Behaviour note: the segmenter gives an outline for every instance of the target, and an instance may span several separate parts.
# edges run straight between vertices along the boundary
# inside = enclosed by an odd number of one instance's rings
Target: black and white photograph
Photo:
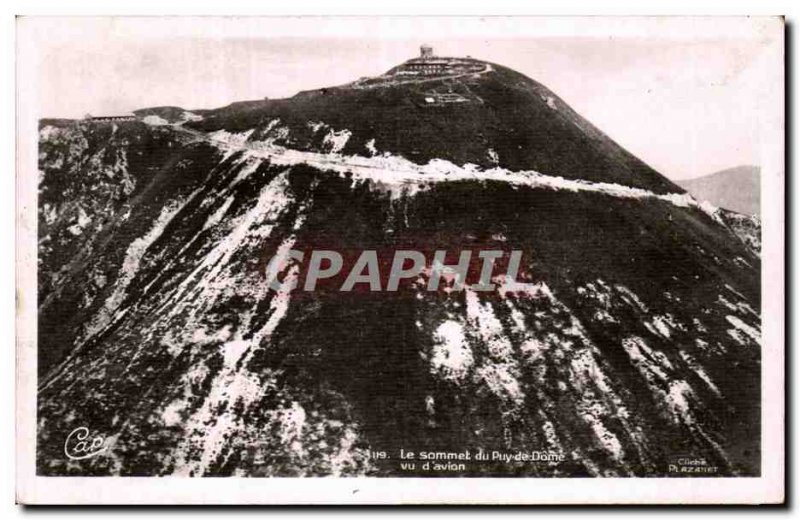
[[[343,17],[31,17],[18,17],[18,138],[26,143],[18,157],[18,405],[19,463],[43,502],[64,483],[128,481],[150,486],[247,486],[258,503],[257,489],[279,482],[336,482],[347,501],[383,502],[379,495],[358,497],[358,486],[413,487],[406,499],[416,501],[424,489],[487,478],[499,486],[603,486],[672,485],[684,500],[700,486],[732,501],[747,500],[746,486],[764,502],[783,499],[783,19],[779,17]],[[119,500],[97,492],[98,503]]]

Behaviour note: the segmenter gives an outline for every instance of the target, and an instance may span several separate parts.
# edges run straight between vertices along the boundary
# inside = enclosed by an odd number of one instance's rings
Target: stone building
[[[389,74],[398,75],[453,75],[474,72],[479,72],[485,70],[485,64],[469,58],[441,57],[435,56],[432,46],[427,45],[420,46],[420,53],[419,57],[413,58],[392,70]]]

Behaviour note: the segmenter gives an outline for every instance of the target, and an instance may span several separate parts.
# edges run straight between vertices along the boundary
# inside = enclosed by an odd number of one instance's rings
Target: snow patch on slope
[[[170,204],[164,207],[148,232],[131,243],[127,250],[113,291],[87,329],[84,337],[88,338],[106,327],[112,320],[115,313],[127,296],[127,289],[139,270],[142,259],[149,248],[163,233],[169,223],[197,193],[197,190],[182,202]]]
[[[146,124],[153,126],[161,126],[171,124],[167,120],[159,116],[155,115],[148,115],[141,120]]]
[[[512,171],[501,168],[482,170],[474,164],[459,166],[443,159],[433,159],[424,165],[419,165],[399,156],[388,154],[372,157],[338,155],[351,135],[350,130],[330,131],[325,138],[325,142],[330,148],[330,153],[323,153],[290,149],[279,146],[269,141],[246,141],[253,130],[239,134],[230,134],[222,130],[207,135],[212,142],[224,148],[233,147],[246,150],[254,155],[270,159],[273,164],[289,166],[304,164],[323,170],[333,171],[341,175],[351,175],[358,180],[373,181],[397,190],[407,190],[410,184],[420,188],[433,183],[463,181],[496,181],[534,188],[582,192],[593,192],[626,199],[656,199],[681,207],[695,207],[718,221],[717,209],[706,203],[699,203],[687,193],[657,194],[648,190],[615,184],[566,179],[562,177],[545,175],[535,171]]]
[[[327,151],[333,154],[338,154],[346,145],[352,134],[349,130],[334,131],[332,128],[325,136],[323,139],[323,145]]]
[[[481,344],[487,348],[489,357],[486,363],[476,369],[476,377],[484,382],[499,398],[511,400],[515,406],[521,405],[524,399],[524,395],[521,389],[519,381],[519,368],[514,359],[512,345],[505,333],[502,324],[495,314],[490,302],[481,302],[477,293],[469,289],[465,290],[467,320],[481,339]]]
[[[756,328],[751,326],[747,324],[739,318],[735,316],[731,315],[727,315],[726,319],[729,323],[735,327],[735,329],[742,332],[755,342],[758,344],[761,344],[761,336],[760,332]]]
[[[472,352],[467,342],[462,324],[456,321],[448,320],[439,325],[434,334],[434,346],[430,362],[434,371],[442,375],[445,380],[456,382],[463,380],[468,373],[474,362]]]

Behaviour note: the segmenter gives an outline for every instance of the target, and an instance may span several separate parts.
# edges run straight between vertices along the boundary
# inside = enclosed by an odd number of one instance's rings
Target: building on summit
[[[136,121],[137,119],[135,115],[124,115],[102,116],[92,116],[91,114],[87,114],[84,116],[84,120],[94,122],[117,122],[132,121]]]
[[[481,72],[485,70],[486,65],[476,60],[468,58],[444,57],[435,56],[433,48],[427,44],[420,47],[420,53],[419,57],[410,59],[394,69],[390,73],[396,75],[454,75],[475,72]]]

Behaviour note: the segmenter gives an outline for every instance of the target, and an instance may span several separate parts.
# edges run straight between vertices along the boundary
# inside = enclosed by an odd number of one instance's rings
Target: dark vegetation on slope
[[[75,340],[105,299],[111,295],[128,247],[150,227],[167,202],[190,191],[207,176],[214,150],[201,147],[180,147],[181,137],[170,130],[150,127],[137,121],[118,124],[76,124],[71,122],[55,125],[67,131],[65,137],[42,141],[39,152],[47,159],[39,163],[47,181],[40,185],[38,230],[40,239],[38,280],[39,320],[39,375],[44,375],[70,351]],[[79,222],[81,210],[90,222],[78,235],[68,230]],[[56,218],[48,224],[45,207],[53,208]],[[55,123],[42,120],[42,126]]]
[[[638,462],[640,470],[656,471],[666,465],[666,456],[684,452],[697,453],[697,439],[689,432],[667,424],[657,414],[663,404],[655,402],[622,347],[619,339],[636,333],[648,338],[679,367],[678,347],[691,346],[695,337],[690,333],[669,340],[654,337],[642,326],[642,316],[627,310],[614,315],[620,322],[612,326],[595,321],[595,307],[581,302],[575,288],[600,278],[608,283],[626,285],[648,303],[650,315],[669,312],[686,324],[701,315],[717,338],[724,341],[728,324],[722,316],[705,316],[727,283],[746,295],[758,309],[759,283],[732,260],[741,254],[756,266],[759,262],[700,212],[677,209],[668,204],[615,199],[596,195],[519,189],[498,183],[476,184],[472,182],[445,184],[405,202],[409,227],[383,233],[374,223],[387,222],[391,204],[329,178],[315,187],[316,206],[300,236],[316,244],[321,237],[336,237],[339,247],[381,248],[400,240],[398,233],[431,238],[455,250],[485,244],[493,234],[502,233],[512,245],[530,255],[524,271],[535,281],[545,281],[578,317],[618,378],[618,390],[632,394],[633,416],[641,417],[654,451]],[[373,446],[390,449],[447,450],[455,446],[474,449],[503,443],[502,404],[469,383],[445,385],[430,375],[424,356],[434,329],[415,327],[415,320],[427,316],[432,324],[440,311],[464,305],[463,295],[432,296],[421,304],[408,297],[380,295],[343,298],[341,293],[297,296],[294,311],[281,326],[277,342],[258,357],[265,367],[283,367],[293,386],[330,386],[348,397]],[[703,420],[713,425],[720,442],[731,448],[735,466],[730,467],[710,451],[704,455],[729,471],[757,472],[760,454],[746,440],[759,433],[759,384],[760,356],[757,350],[741,348],[721,357],[702,358],[702,363],[728,400],[707,394],[710,403]],[[522,449],[543,445],[542,426],[533,410],[541,403],[531,398],[529,411],[513,428],[513,446]],[[544,390],[555,401],[573,399],[557,387],[569,359],[549,359],[550,386]],[[563,429],[573,435],[586,427],[572,422],[574,418],[551,409]],[[532,307],[526,317],[540,311],[554,316],[548,330],[557,333],[565,318],[549,308]],[[470,469],[477,474],[508,475],[501,463]],[[437,413],[432,418],[424,409],[425,395],[436,395]],[[568,464],[558,470],[574,476],[587,470]],[[533,394],[537,382],[531,377],[527,394]],[[395,461],[387,465],[387,475],[397,470]],[[664,299],[667,291],[675,300]]]
[[[631,288],[648,305],[650,315],[670,313],[683,323],[701,315],[712,337],[725,344],[727,324],[719,311],[710,312],[727,282],[758,309],[758,260],[704,213],[656,201],[624,200],[597,194],[521,189],[494,182],[441,184],[414,197],[393,200],[367,186],[306,167],[294,167],[288,178],[291,194],[308,212],[296,247],[328,241],[340,248],[380,248],[417,239],[449,250],[489,243],[498,232],[506,237],[505,247],[525,250],[525,272],[532,280],[545,282],[586,328],[631,412],[651,440],[648,451],[630,462],[637,475],[662,471],[668,457],[678,452],[701,453],[728,472],[758,473],[758,452],[748,440],[757,437],[759,418],[759,350],[740,348],[696,354],[723,396],[701,395],[707,405],[698,419],[733,460],[729,467],[694,433],[663,419],[662,409],[620,346],[622,336],[638,333],[676,365],[676,377],[695,378],[676,353],[695,340],[690,331],[670,340],[651,335],[643,326],[641,314],[619,308],[616,326],[594,321],[595,307],[579,298],[575,287],[597,279]],[[358,423],[370,447],[387,450],[498,447],[533,450],[542,445],[542,420],[536,411],[550,401],[546,412],[565,442],[584,450],[584,456],[605,468],[615,466],[595,445],[591,432],[568,411],[579,395],[565,392],[558,384],[569,379],[569,360],[554,355],[545,360],[546,386],[526,371],[522,377],[528,412],[508,423],[501,400],[469,380],[457,385],[434,378],[424,357],[430,355],[433,327],[446,312],[463,312],[463,295],[432,294],[420,302],[406,294],[344,297],[324,292],[297,295],[270,342],[256,353],[249,368],[257,373],[280,372],[280,388],[292,389],[304,408],[324,411],[339,420]],[[42,393],[40,413],[52,418],[63,403],[79,403],[83,420],[101,430],[115,431],[112,416],[121,412],[134,427],[124,431],[115,450],[124,474],[169,473],[170,450],[183,434],[160,424],[153,412],[175,397],[177,380],[202,355],[213,375],[223,363],[211,346],[173,358],[165,353],[159,334],[141,334],[157,317],[162,298],[206,255],[215,234],[202,225],[222,201],[218,194],[236,173],[237,154],[220,163],[218,153],[202,144],[187,146],[166,139],[158,145],[141,136],[154,163],[132,163],[142,181],[116,211],[131,210],[129,219],[106,222],[85,255],[74,257],[68,284],[77,293],[92,286],[89,273],[102,269],[110,280],[88,309],[81,309],[79,295],[67,291],[57,298],[59,314],[42,312],[41,360],[61,360],[83,322],[108,297],[113,278],[131,241],[148,231],[168,198],[200,188],[198,199],[185,207],[146,253],[123,306],[131,313],[83,347],[68,376]],[[256,272],[293,228],[300,204],[281,216],[270,240],[236,254],[231,260],[240,272]],[[268,302],[234,298],[205,312],[208,327],[240,326],[241,312],[257,304],[255,330],[268,319]],[[262,187],[282,171],[265,162],[236,192],[229,216],[251,206]],[[469,474],[590,474],[580,461],[571,460],[555,469],[543,467],[470,466]],[[563,312],[536,301],[523,309],[527,318],[543,312],[547,319],[541,334],[556,333],[569,323]],[[53,461],[64,445],[55,421],[53,434],[41,438],[43,473],[64,471]],[[214,466],[213,474],[262,471],[238,451]],[[277,444],[268,449],[278,474],[290,475],[314,469],[295,465]],[[82,467],[95,474],[108,474],[110,461],[97,459]],[[94,361],[107,368],[103,377],[80,369]],[[612,427],[628,452],[634,452],[620,425]],[[48,257],[45,274],[71,255]],[[437,404],[432,416],[425,406],[425,396],[434,395]],[[375,470],[380,475],[397,472],[394,461]],[[197,407],[208,387],[201,382],[196,390]],[[75,324],[54,333],[48,324]],[[743,269],[735,258],[745,258],[755,269]],[[256,425],[265,420],[257,413],[247,418]],[[281,403],[266,401],[260,405],[265,411]],[[131,159],[139,148],[128,143]],[[498,318],[509,320],[497,304]]]
[[[93,124],[43,121],[69,131],[43,139],[41,151],[39,306],[40,426],[37,457],[39,474],[171,474],[180,462],[175,452],[188,435],[179,424],[166,425],[161,410],[185,396],[184,377],[197,372],[181,420],[202,407],[225,364],[224,339],[174,344],[189,329],[237,332],[247,341],[271,319],[273,298],[254,293],[268,259],[287,237],[296,235],[299,250],[325,244],[340,250],[391,249],[399,244],[424,250],[474,248],[522,249],[525,279],[546,283],[558,300],[509,298],[522,314],[527,331],[543,342],[552,337],[563,343],[535,357],[525,353],[506,299],[483,295],[514,348],[502,359],[478,337],[470,337],[475,365],[460,383],[439,377],[431,368],[436,326],[448,319],[465,319],[465,295],[403,291],[393,294],[293,293],[287,312],[272,335],[257,346],[246,368],[258,376],[266,393],[247,409],[238,401],[215,408],[204,427],[211,430],[229,405],[249,429],[229,438],[206,472],[210,475],[325,475],[333,471],[329,461],[346,428],[355,424],[359,434],[347,474],[398,475],[396,461],[369,466],[357,452],[369,447],[378,450],[542,449],[549,423],[570,457],[563,465],[471,465],[465,474],[573,476],[600,474],[661,475],[674,455],[704,456],[724,474],[759,474],[760,348],[732,341],[721,296],[759,308],[760,261],[753,249],[703,212],[652,199],[630,200],[599,194],[513,187],[500,182],[441,183],[410,197],[393,198],[371,185],[305,166],[276,167],[264,159],[245,180],[226,192],[243,167],[241,152],[229,155],[170,128],[149,127],[141,123]],[[367,142],[420,163],[436,158],[493,166],[488,149],[496,151],[501,167],[673,192],[681,190],[608,139],[541,85],[500,66],[480,77],[363,89],[353,85],[307,92],[285,100],[244,102],[201,113],[206,119],[186,125],[201,130],[254,131],[253,139],[276,117],[291,129],[284,146],[318,150],[320,138],[307,125],[314,120],[354,132],[342,153],[368,155]],[[286,207],[276,216],[268,236],[245,242],[227,259],[228,289],[209,308],[187,296],[186,309],[163,324],[159,320],[174,308],[168,297],[206,258],[240,216],[253,208],[263,189],[280,176],[286,177]],[[628,409],[629,423],[619,414],[604,424],[618,439],[627,459],[615,460],[581,416],[583,399],[597,388],[580,386],[571,367],[588,341],[597,348],[589,355],[603,376]],[[126,253],[169,210],[178,211],[142,255],[115,313],[99,333],[81,341],[123,275]],[[63,460],[64,434],[77,424],[118,434],[112,456],[73,462]],[[307,412],[303,459],[281,441],[272,412],[295,401]],[[522,400],[518,410],[480,380],[478,369],[516,363]],[[668,363],[667,380],[648,381],[621,344],[632,335],[641,338]],[[684,380],[695,390],[691,424],[674,419],[675,411],[653,389],[669,393],[675,380]],[[579,290],[600,280],[609,286],[611,322],[597,319],[600,303]],[[467,104],[426,107],[425,92],[450,89],[472,100]],[[666,314],[682,325],[666,337],[645,325]],[[717,386],[717,395],[683,356],[687,351]],[[207,227],[208,219],[230,199],[220,225]],[[564,338],[578,319],[588,339]],[[160,107],[146,113],[179,118],[178,107]],[[637,294],[644,307],[627,302],[618,285]],[[264,460],[257,465],[244,447],[256,446]],[[639,451],[632,427],[648,440]],[[72,232],[84,212],[89,223]],[[196,446],[186,456],[200,458]]]

